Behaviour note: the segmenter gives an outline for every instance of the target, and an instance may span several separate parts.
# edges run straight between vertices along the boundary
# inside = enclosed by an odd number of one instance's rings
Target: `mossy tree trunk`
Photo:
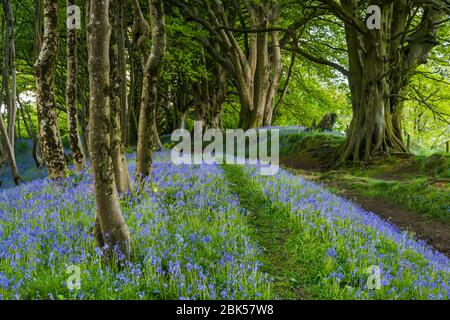
[[[131,253],[131,240],[128,227],[122,214],[118,198],[111,155],[111,116],[109,91],[110,81],[109,48],[111,32],[111,27],[109,21],[109,1],[90,0],[90,21],[88,26],[89,42],[89,68],[91,103],[89,131],[90,139],[90,156],[94,178],[94,188],[96,200],[96,221],[94,232],[99,245],[104,249],[105,256],[108,261],[113,261],[119,256],[117,249],[128,258]]]
[[[110,19],[112,27],[110,46],[110,54],[109,58],[110,64],[110,95],[111,117],[111,152],[117,188],[120,193],[128,192],[131,188],[131,185],[125,153],[125,149],[122,140],[122,123],[121,118],[123,109],[127,108],[121,104],[126,103],[122,98],[122,87],[124,87],[126,79],[122,78],[119,62],[120,57],[119,50],[119,29],[121,26],[120,21],[120,11],[121,1],[117,0],[111,0],[110,5]]]
[[[126,54],[126,23],[125,19],[126,13],[127,1],[119,1],[118,8],[117,38],[118,50],[118,62],[119,76],[121,80],[119,93],[120,97],[120,102],[121,108],[120,113],[121,131],[121,135],[122,144],[126,146],[127,145],[129,124],[128,112],[127,85],[127,77]]]
[[[37,111],[39,126],[39,138],[42,154],[51,179],[56,179],[63,178],[67,169],[66,161],[64,155],[64,151],[59,132],[55,110],[54,85],[54,73],[57,56],[58,46],[58,0],[44,0],[44,34],[42,47],[36,65],[37,89]]]
[[[431,5],[423,5],[423,11],[417,26],[411,24],[412,17],[416,14],[413,8],[412,1],[407,0],[393,1],[385,1],[381,7],[381,29],[369,30],[363,18],[359,18],[362,4],[356,0],[342,1],[340,5],[330,0],[325,0],[331,9],[345,24],[345,28],[349,59],[348,79],[352,96],[353,117],[348,132],[346,143],[337,151],[337,159],[338,163],[352,162],[371,161],[374,156],[399,153],[408,153],[407,146],[403,143],[401,122],[403,105],[402,96],[408,85],[409,80],[419,65],[426,63],[428,54],[436,44],[436,34],[443,12]]]
[[[8,161],[10,165],[13,178],[14,181],[16,185],[18,185],[20,181],[20,177],[16,163],[14,152],[14,151],[10,142],[7,130],[4,124],[3,117],[0,112],[0,142],[1,140],[0,146],[5,153]],[[0,100],[0,106],[1,104],[1,98]]]
[[[5,79],[3,85],[5,90],[6,104],[8,108],[8,134],[10,143],[13,150],[15,145],[15,129],[17,108],[16,104],[17,94],[17,82],[16,59],[16,55],[14,33],[14,18],[12,6],[10,0],[3,1],[4,14],[5,12],[6,28],[5,54],[4,75]],[[11,75],[11,86],[9,79]]]
[[[77,43],[77,36],[76,29],[71,29],[67,28],[67,74],[66,93],[66,97],[68,120],[68,125],[69,137],[73,160],[76,171],[79,172],[85,167],[84,156],[81,147],[80,138],[78,128],[78,115],[77,100],[78,66]],[[75,0],[67,0],[67,7],[75,5]]]
[[[156,115],[156,105],[158,102],[158,84],[166,50],[166,36],[164,10],[162,0],[149,0],[151,22],[152,46],[151,53],[147,61],[144,71],[144,76],[140,111],[138,137],[136,178],[138,182],[142,182],[144,178],[150,176],[152,163],[153,132],[154,134],[153,122]]]
[[[144,68],[148,58],[147,45],[146,46],[147,41],[150,37],[150,28],[146,20],[142,11],[138,0],[132,0],[134,19],[133,25],[132,40],[128,47],[130,54],[130,72],[131,80],[130,87],[128,112],[127,116],[129,120],[130,127],[128,128],[127,139],[127,145],[137,145],[138,137],[139,120],[141,103]]]

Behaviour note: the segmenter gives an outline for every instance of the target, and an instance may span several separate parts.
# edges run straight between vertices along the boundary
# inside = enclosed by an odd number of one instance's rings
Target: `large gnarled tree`
[[[355,0],[343,0],[339,3],[334,0],[322,0],[333,14],[344,23],[348,52],[349,65],[348,76],[352,98],[353,116],[345,143],[338,152],[338,162],[354,161],[352,162],[369,161],[377,154],[408,153],[408,151],[402,139],[402,123],[403,97],[409,81],[419,65],[427,63],[427,57],[431,50],[437,45],[436,34],[445,13],[450,6],[443,1],[424,1],[408,0],[382,1],[380,6],[381,12],[381,28],[368,28],[365,19],[360,13],[367,11],[367,2]]]

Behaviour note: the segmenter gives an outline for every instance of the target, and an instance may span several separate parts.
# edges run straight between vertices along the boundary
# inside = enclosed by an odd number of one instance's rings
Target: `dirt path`
[[[418,238],[424,240],[430,245],[450,258],[450,226],[439,222],[428,219],[414,212],[406,210],[400,206],[382,199],[366,197],[345,189],[341,190],[341,195],[353,201],[366,210],[370,211],[393,223],[402,229],[414,232]],[[342,187],[343,185],[334,184],[335,187]],[[333,185],[331,182],[329,185]]]
[[[364,209],[370,211],[391,222],[403,230],[407,230],[412,232],[420,239],[424,240],[431,246],[448,257],[450,257],[450,225],[429,219],[417,213],[408,210],[397,204],[391,202],[384,199],[367,197],[349,189],[344,181],[328,181],[320,180],[326,186],[337,188],[339,194],[347,199],[351,200]],[[319,167],[311,161],[306,160],[296,161],[287,160],[280,162],[288,170],[295,169],[294,173],[310,180],[314,180],[314,174],[318,173]]]

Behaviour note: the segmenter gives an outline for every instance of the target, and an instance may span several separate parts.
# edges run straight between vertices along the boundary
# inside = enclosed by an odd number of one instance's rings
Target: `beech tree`
[[[279,32],[275,30],[269,30],[270,26],[275,25],[279,19],[279,6],[275,1],[267,0],[260,1],[257,5],[251,1],[243,1],[243,8],[240,1],[227,4],[236,10],[233,13],[237,20],[241,21],[242,28],[236,30],[224,3],[219,1],[202,0],[198,1],[189,1],[171,0],[175,5],[179,6],[187,17],[197,22],[211,33],[211,37],[203,37],[199,39],[212,57],[216,59],[234,79],[240,102],[240,121],[239,126],[244,129],[259,127],[263,125],[270,125],[272,121],[274,99],[279,85],[282,70]],[[246,35],[244,49],[240,44],[238,36],[242,33]],[[249,17],[249,22],[247,23],[242,12],[246,12]],[[206,16],[202,16],[200,12],[206,11]],[[221,52],[217,49],[215,44],[219,44]]]
[[[123,217],[118,199],[117,191],[111,154],[111,115],[109,90],[110,92],[110,79],[109,50],[111,31],[109,20],[109,1],[91,0],[88,29],[89,39],[89,72],[91,101],[90,110],[90,122],[89,126],[90,154],[94,178],[94,188],[96,200],[96,221],[94,229],[94,233],[98,243],[104,250],[105,256],[109,261],[113,261],[118,255],[117,249],[128,258],[131,252],[131,240],[128,227]]]
[[[44,28],[43,43],[36,65],[36,73],[37,83],[36,87],[37,105],[37,110],[39,126],[39,138],[42,154],[51,179],[56,179],[63,178],[67,169],[62,142],[59,133],[55,111],[54,82],[54,73],[57,56],[58,44],[58,0],[44,0]]]
[[[225,69],[215,61],[206,58],[206,54],[203,54],[202,58],[204,66],[204,73],[200,80],[196,82],[193,86],[194,97],[198,106],[197,111],[199,119],[203,121],[205,129],[215,128],[218,129],[222,129],[222,120],[221,122],[223,106],[226,98],[227,84],[227,74]]]
[[[348,51],[349,69],[347,74],[351,92],[353,115],[346,142],[338,152],[338,162],[348,162],[370,161],[376,154],[409,153],[402,139],[402,116],[404,101],[404,94],[410,80],[419,65],[426,64],[429,53],[438,43],[436,36],[438,29],[442,24],[445,12],[450,12],[448,1],[424,1],[406,0],[384,1],[380,4],[381,14],[380,28],[367,28],[366,17],[360,14],[367,11],[367,2],[355,0],[336,1],[332,0],[321,0],[331,12],[344,23]]]
[[[137,154],[137,181],[141,182],[144,178],[149,176],[151,172],[152,160],[152,150],[154,139],[153,135],[154,129],[153,125],[157,107],[158,99],[158,84],[165,55],[166,47],[166,36],[164,10],[162,0],[149,0],[151,24],[151,30],[152,44],[151,53],[147,61],[144,72],[139,122]]]
[[[141,103],[144,67],[147,61],[148,53],[146,42],[150,37],[150,28],[146,20],[142,11],[138,0],[132,0],[133,16],[133,23],[131,41],[128,41],[128,47],[130,70],[130,91],[128,97],[128,108],[127,113],[128,125],[126,135],[126,144],[137,144],[137,139],[139,123],[139,118]]]
[[[0,147],[3,146],[2,150],[6,153],[6,156],[11,168],[11,171],[15,184],[18,185],[20,181],[20,177],[16,163],[14,152],[14,150],[10,142],[7,130],[4,123],[3,118],[3,116],[0,112],[0,136],[1,140]],[[1,98],[0,100],[0,106],[1,104]]]
[[[14,150],[15,140],[15,134],[16,114],[17,108],[16,104],[17,90],[16,54],[14,35],[14,18],[12,6],[10,0],[4,0],[2,2],[6,25],[6,38],[4,52],[3,78],[2,81],[6,101],[5,102],[7,107],[8,115],[8,125],[7,130],[10,143],[13,151]],[[10,83],[10,75],[11,77],[11,86]]]
[[[120,193],[129,191],[131,187],[127,162],[126,163],[125,149],[122,140],[122,123],[121,119],[125,116],[126,111],[126,99],[123,98],[123,89],[125,85],[126,78],[121,69],[120,61],[123,60],[123,52],[119,53],[119,49],[124,49],[120,44],[123,40],[118,36],[122,33],[119,30],[123,27],[120,22],[121,1],[117,0],[111,0],[110,7],[110,18],[112,31],[110,45],[110,54],[109,58],[110,64],[110,95],[111,117],[111,152],[117,188]]]
[[[84,156],[81,148],[78,128],[77,93],[78,58],[77,53],[77,34],[76,29],[67,28],[67,73],[66,96],[69,136],[73,159],[76,171],[79,172],[84,168]],[[75,4],[75,0],[67,0],[67,7],[71,6]]]

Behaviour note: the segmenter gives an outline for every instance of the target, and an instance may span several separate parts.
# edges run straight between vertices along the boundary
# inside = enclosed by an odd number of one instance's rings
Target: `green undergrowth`
[[[327,182],[350,189],[354,192],[369,197],[380,198],[396,203],[407,209],[423,215],[428,218],[450,224],[450,155],[442,152],[428,156],[422,155],[406,157],[391,157],[376,159],[371,164],[348,165],[335,170],[327,166],[334,150],[342,143],[344,138],[331,134],[311,131],[285,137],[281,150],[281,159],[289,159],[288,166],[306,159],[310,162],[315,162],[322,170],[313,169],[303,173],[311,176],[316,180]]]

